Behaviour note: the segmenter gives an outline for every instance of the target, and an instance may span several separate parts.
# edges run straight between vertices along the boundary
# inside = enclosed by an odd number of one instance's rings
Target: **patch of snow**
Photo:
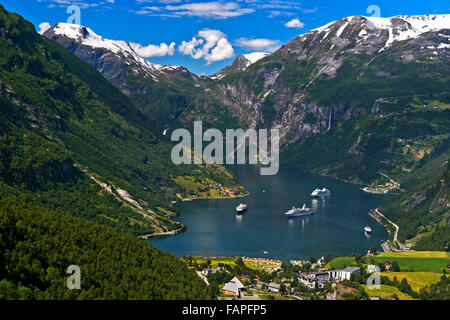
[[[311,30],[312,31],[316,31],[320,33],[320,32],[324,31],[328,31],[330,26],[334,24],[337,21],[333,21],[329,23],[328,23],[321,27]]]
[[[367,31],[364,29],[362,29],[358,35],[358,36],[363,37],[365,35],[367,35]]]
[[[366,28],[359,31],[359,36],[367,40],[369,30],[379,29],[380,33],[384,30],[388,30],[389,36],[385,46],[386,48],[396,41],[401,41],[417,37],[426,32],[446,29],[450,29],[450,14],[438,14],[434,15],[421,15],[413,16],[401,15],[387,18],[375,17],[363,17],[367,22]],[[321,27],[312,30],[301,36],[303,42],[306,38],[305,35],[314,32],[320,33],[325,31],[330,32],[334,23],[341,20],[339,20],[328,23]],[[353,20],[354,16],[343,18],[345,22],[336,32],[336,36],[340,37],[347,26]]]
[[[261,52],[255,52],[251,53],[242,55],[252,64],[265,57],[268,55],[269,55],[269,53]]]
[[[388,18],[370,17],[366,17],[370,27],[389,31],[389,38],[384,46],[388,47],[395,41],[401,41],[417,37],[426,32],[432,31],[436,31],[444,29],[450,29],[450,14],[444,14],[440,15],[428,15],[410,16],[402,15]],[[405,24],[399,27],[393,26],[398,24],[398,20],[402,20]]]
[[[349,23],[349,21],[346,21],[339,29],[336,34],[336,37],[340,37],[342,33],[348,25]]]

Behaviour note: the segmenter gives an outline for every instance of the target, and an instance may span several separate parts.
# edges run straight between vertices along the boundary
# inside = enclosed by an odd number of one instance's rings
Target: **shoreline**
[[[304,170],[300,168],[292,167],[284,167],[286,168],[299,169],[303,171],[308,174],[317,175],[334,179],[334,180],[361,186],[360,190],[370,194],[390,195],[393,193],[388,193],[372,191],[368,190],[368,186],[361,182],[351,181],[337,177],[332,175],[328,175],[320,172],[315,172]],[[208,197],[183,198],[176,200],[172,201],[171,204],[186,202],[191,202],[195,200],[222,200],[243,198],[248,196],[252,194],[246,190],[247,192],[244,194],[232,196],[212,197],[206,196]],[[183,232],[187,230],[187,226],[183,225],[183,227],[181,228],[165,232],[153,234],[148,234],[139,236],[140,239],[147,239],[159,237],[164,237],[174,235]],[[376,221],[385,227],[389,234],[389,232],[386,226],[376,218],[369,213]],[[175,215],[177,216],[181,214],[181,212]],[[240,182],[236,180],[238,183]]]
[[[400,193],[391,192],[387,191],[389,192],[384,192],[371,190],[371,188],[367,186],[363,188],[360,189],[367,193],[373,194],[386,195],[397,195]]]
[[[246,197],[250,195],[250,192],[245,193],[247,194],[232,196],[213,197],[204,197],[188,198],[184,198],[179,200],[179,202],[190,202],[196,200],[213,200],[217,199],[220,200],[233,199]]]
[[[384,192],[371,190],[370,187],[366,186],[366,187],[360,189],[367,193],[374,194],[391,194],[388,192]]]
[[[178,234],[186,231],[188,227],[184,225],[180,228],[168,231],[156,233],[141,235],[137,237],[144,240],[147,240],[151,238],[164,237]],[[242,198],[250,195],[250,192],[247,192],[246,194],[234,196],[222,197],[208,197],[188,198],[180,199],[179,201],[173,202],[171,203],[174,204],[178,202],[190,202],[196,200],[212,200],[217,199],[222,200],[231,199]],[[177,214],[176,213],[175,217],[180,215],[182,213],[181,212]]]
[[[386,253],[386,251],[384,248],[383,244],[388,244],[392,242],[391,246],[398,246],[400,250],[404,249],[404,245],[398,241],[398,237],[399,227],[380,212],[378,208],[375,209],[368,212],[369,215],[385,228],[389,235],[391,235],[392,230],[389,229],[388,226],[389,225],[393,226],[394,229],[393,240],[391,242],[390,238],[390,237],[385,241],[382,244],[383,249]],[[386,220],[386,223],[382,222],[382,218]],[[388,250],[391,251],[393,250]]]

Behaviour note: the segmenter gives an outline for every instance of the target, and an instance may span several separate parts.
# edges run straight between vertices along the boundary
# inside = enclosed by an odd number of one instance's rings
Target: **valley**
[[[156,130],[168,134],[178,127],[192,128],[194,120],[202,120],[205,127],[224,128],[240,126],[246,128],[276,128],[280,130],[281,153],[280,160],[282,166],[294,167],[346,181],[367,185],[366,190],[379,193],[403,193],[426,181],[434,179],[442,173],[450,156],[450,115],[447,106],[450,101],[448,86],[450,70],[448,15],[427,15],[423,16],[398,16],[379,20],[358,16],[345,17],[296,37],[271,54],[259,54],[251,59],[241,55],[229,66],[211,77],[194,75],[182,67],[155,65],[139,58],[133,50],[119,41],[106,39],[85,28],[59,24],[46,31],[43,35],[58,42],[99,71],[134,102],[136,106],[151,118],[160,119],[162,124]],[[398,213],[387,204],[383,212],[396,222]],[[448,221],[448,196],[447,205],[441,210],[443,221]],[[424,226],[426,237],[433,233],[434,227]],[[94,56],[87,54],[92,50],[98,53]],[[406,226],[400,224],[400,230],[406,230]],[[120,74],[111,78],[113,72]],[[112,50],[111,46],[120,48]]]
[[[227,289],[240,284],[234,278],[245,283],[249,299],[259,294],[262,299],[448,299],[448,258],[450,230],[450,14],[383,17],[347,16],[296,36],[271,53],[259,52],[238,55],[234,62],[212,75],[196,75],[183,66],[155,64],[144,58],[130,41],[108,39],[84,26],[58,22],[39,34],[32,23],[0,6],[0,299],[115,299],[232,299]],[[175,144],[170,138],[175,129],[193,130],[195,121],[202,121],[204,128],[280,130],[280,168],[275,176],[260,176],[261,166],[208,164],[204,161],[176,165],[170,158]],[[78,263],[87,274],[82,290],[72,291],[63,289],[67,265]],[[365,286],[369,264],[382,267],[382,289],[376,294]],[[316,211],[312,216],[288,219],[282,213],[303,203]],[[333,195],[326,199],[310,199],[311,191],[318,187],[329,187]],[[237,204],[246,201],[249,210],[241,215],[234,214]],[[382,241],[384,251],[414,249],[408,252],[377,252]],[[370,235],[362,233],[367,224],[374,230]]]

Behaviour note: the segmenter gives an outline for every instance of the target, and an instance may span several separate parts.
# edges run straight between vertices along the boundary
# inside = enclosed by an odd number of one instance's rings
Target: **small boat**
[[[331,194],[330,190],[329,190],[324,187],[324,188],[321,189],[317,188],[311,193],[311,197],[322,197],[329,196]]]
[[[364,230],[367,234],[371,234],[372,230],[370,226],[368,225],[366,225],[364,229]]]
[[[247,209],[247,204],[242,203],[240,204],[236,207],[236,212],[239,213],[245,212]]]
[[[304,204],[302,208],[296,208],[295,206],[290,210],[285,213],[284,214],[288,217],[294,217],[305,216],[310,215],[315,213],[315,210],[311,209],[312,208],[307,208],[305,204]]]

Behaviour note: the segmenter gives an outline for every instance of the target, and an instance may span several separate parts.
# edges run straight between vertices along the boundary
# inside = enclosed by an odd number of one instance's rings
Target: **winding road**
[[[388,222],[394,226],[396,230],[395,231],[393,241],[394,245],[396,243],[401,247],[403,247],[403,245],[399,242],[397,238],[399,229],[398,225],[397,225],[390,220],[380,212],[378,208],[375,209],[375,210],[377,213],[378,214],[386,219]]]

